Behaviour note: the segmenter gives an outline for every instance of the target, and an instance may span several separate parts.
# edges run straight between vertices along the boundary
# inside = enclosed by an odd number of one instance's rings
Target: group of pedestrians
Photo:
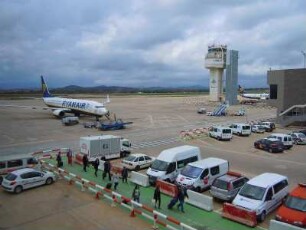
[[[71,149],[68,149],[67,154],[66,152],[67,160],[68,165],[72,166],[72,159],[73,155]],[[63,163],[61,155],[61,151],[59,151],[56,157],[57,165],[57,167],[63,167]]]

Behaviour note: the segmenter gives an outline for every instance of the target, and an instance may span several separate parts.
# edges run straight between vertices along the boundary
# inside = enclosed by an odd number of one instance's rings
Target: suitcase
[[[168,209],[172,209],[175,204],[177,203],[178,199],[177,197],[173,197],[175,198],[171,199],[170,203],[168,205]]]
[[[107,183],[106,187],[107,189],[111,189],[112,185],[112,183]]]

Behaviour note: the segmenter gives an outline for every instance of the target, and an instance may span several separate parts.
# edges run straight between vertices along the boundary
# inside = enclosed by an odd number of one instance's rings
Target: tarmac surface
[[[36,109],[6,107],[0,107],[0,155],[16,154],[27,153],[43,149],[66,147],[72,148],[74,152],[78,152],[80,136],[107,134],[119,135],[131,140],[133,152],[142,152],[152,156],[156,156],[165,149],[186,144],[195,145],[200,147],[203,158],[212,156],[227,159],[230,163],[230,170],[239,172],[246,175],[250,178],[265,172],[274,172],[288,176],[291,189],[299,182],[304,182],[306,173],[306,146],[294,146],[291,150],[287,150],[280,154],[271,154],[253,147],[254,141],[267,136],[269,134],[253,134],[249,137],[241,137],[235,136],[230,142],[219,141],[205,136],[192,140],[182,140],[179,135],[181,131],[210,126],[214,124],[229,124],[235,122],[246,122],[270,119],[275,117],[276,110],[262,103],[255,105],[244,105],[248,115],[240,117],[231,116],[221,117],[211,117],[196,113],[198,107],[204,107],[209,111],[213,110],[216,104],[208,102],[207,96],[178,97],[164,96],[111,96],[111,103],[106,105],[118,118],[134,122],[127,129],[115,131],[100,131],[96,129],[85,129],[81,124],[73,126],[63,126],[60,120],[53,117],[52,112],[37,108],[44,105],[42,101],[38,99],[8,100],[0,100],[0,105],[11,104],[18,106],[32,106]],[[2,197],[10,197],[10,202],[23,200],[22,196],[16,196],[0,192],[2,209],[4,204]],[[276,132],[282,132],[287,133],[293,130],[302,128],[292,127],[284,129],[277,126]],[[267,228],[269,219],[274,218],[275,213],[271,213],[261,227]],[[92,117],[80,117],[81,123],[96,120]],[[24,194],[36,194],[47,187],[28,191]],[[61,223],[59,219],[50,217],[50,223]],[[221,209],[221,203],[216,202],[215,207],[217,211]],[[229,110],[236,111],[242,106],[234,106]],[[98,101],[102,99],[94,94],[93,99]],[[3,225],[0,218],[0,228],[8,225]],[[37,209],[47,209],[43,205]],[[127,215],[119,214],[120,218]],[[38,218],[33,215],[32,220]],[[27,213],[30,219],[31,213]],[[79,198],[82,200],[83,193]],[[24,222],[15,220],[19,223]]]

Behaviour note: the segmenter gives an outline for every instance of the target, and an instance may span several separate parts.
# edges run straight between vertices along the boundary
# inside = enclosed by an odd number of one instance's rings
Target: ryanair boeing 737
[[[89,100],[77,99],[58,97],[51,95],[45,82],[43,76],[41,76],[41,83],[43,94],[43,102],[49,107],[41,107],[45,110],[48,109],[52,109],[53,115],[60,118],[64,117],[66,113],[72,113],[76,116],[79,116],[80,114],[84,114],[92,116],[95,116],[98,121],[103,115],[109,119],[110,112],[105,108],[104,104],[95,101]],[[0,107],[8,107],[37,108],[37,107],[26,106],[4,105],[0,105]],[[105,104],[110,102],[108,95]]]

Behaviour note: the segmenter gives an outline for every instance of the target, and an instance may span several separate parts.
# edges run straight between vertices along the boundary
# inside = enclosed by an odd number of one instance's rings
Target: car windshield
[[[227,182],[219,179],[217,179],[213,182],[212,186],[215,187],[219,188],[220,189],[227,190]]]
[[[11,173],[10,173],[4,178],[7,180],[12,181],[16,179],[17,177],[15,174]]]
[[[169,163],[164,161],[159,160],[155,160],[155,162],[154,160],[151,166],[151,168],[157,170],[162,171],[166,171],[168,167]]]
[[[250,126],[242,126],[242,129],[245,130],[249,130],[250,128]]]
[[[252,199],[258,200],[262,200],[263,197],[265,193],[266,189],[261,187],[248,184],[245,184],[242,188],[240,192],[239,191],[239,195]]]
[[[304,212],[306,212],[306,199],[302,199],[297,197],[292,196],[288,196],[288,197],[285,202],[285,206],[289,208]]]
[[[196,166],[187,165],[181,172],[182,175],[187,177],[194,178],[198,178],[202,172],[203,170],[202,168],[194,167]]]
[[[136,157],[131,155],[126,158],[124,159],[127,161],[129,161],[134,162],[136,159]]]
[[[231,129],[223,129],[222,133],[226,134],[231,133]]]
[[[122,145],[126,147],[130,147],[130,145],[129,141],[122,141]]]

